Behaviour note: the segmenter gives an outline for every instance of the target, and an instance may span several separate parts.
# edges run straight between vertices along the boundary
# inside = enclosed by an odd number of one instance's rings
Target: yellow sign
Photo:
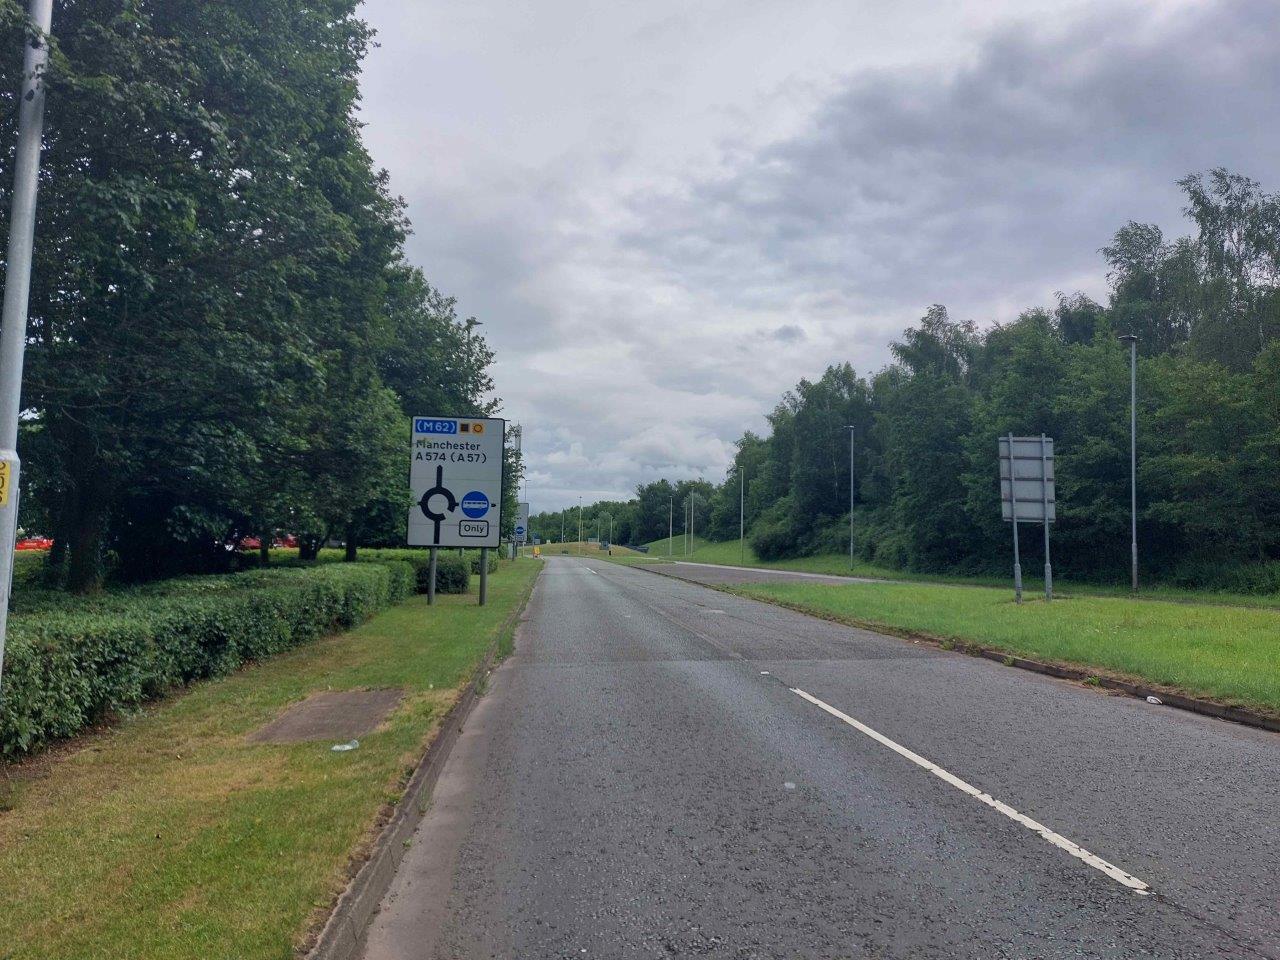
[[[10,497],[11,473],[11,464],[7,461],[0,461],[0,507],[8,506]]]
[[[484,431],[484,424],[476,422],[472,426],[472,432],[478,434],[482,434]]]

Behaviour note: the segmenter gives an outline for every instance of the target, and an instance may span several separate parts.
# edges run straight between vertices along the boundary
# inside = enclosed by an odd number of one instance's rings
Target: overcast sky
[[[737,438],[762,420],[788,387],[844,359],[866,374],[888,362],[888,343],[935,302],[981,324],[1013,319],[1024,307],[1052,304],[1056,290],[1105,296],[1105,269],[1097,250],[1129,219],[1184,233],[1176,178],[1222,164],[1279,189],[1280,22],[1274,0],[648,0],[644,3],[577,0],[367,0],[363,13],[380,34],[363,83],[366,142],[407,202],[415,230],[409,256],[482,327],[498,358],[494,373],[505,416],[524,425],[529,498],[535,512],[604,497],[629,497],[637,483],[663,476],[721,479]]]

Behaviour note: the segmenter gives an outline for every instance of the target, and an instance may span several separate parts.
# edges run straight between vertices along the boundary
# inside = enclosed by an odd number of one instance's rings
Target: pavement
[[[670,577],[594,560],[552,556],[534,592],[512,656],[497,672],[446,765],[432,802],[367,938],[365,960],[448,958],[1200,958],[1280,957],[1280,737],[805,616]]]

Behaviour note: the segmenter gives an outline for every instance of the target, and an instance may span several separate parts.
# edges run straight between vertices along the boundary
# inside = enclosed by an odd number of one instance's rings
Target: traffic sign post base
[[[487,584],[489,561],[488,557],[489,553],[488,548],[481,548],[480,553],[479,595],[478,604],[480,607],[486,605],[487,599]]]
[[[429,554],[428,601],[428,605],[434,605],[435,600],[437,577],[437,559],[438,549],[434,547],[430,547]]]

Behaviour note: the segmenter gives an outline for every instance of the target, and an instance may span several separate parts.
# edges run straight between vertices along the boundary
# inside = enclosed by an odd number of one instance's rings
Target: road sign
[[[1049,522],[1056,522],[1056,507],[1054,461],[1054,442],[1052,438],[1032,437],[1000,437],[999,444],[1002,508],[1003,519],[1011,522],[1015,509],[1019,522],[1043,523],[1047,515]],[[1010,447],[1014,453],[1010,458]]]
[[[516,523],[513,531],[514,539],[517,543],[524,544],[529,538],[528,522],[529,508],[528,502],[519,502]]]
[[[1053,439],[1046,436],[1018,437],[1011,435],[999,438],[999,456],[1003,520],[1011,523],[1013,538],[1015,597],[1020,604],[1022,597],[1022,575],[1018,531],[1019,523],[1043,523],[1044,537],[1044,579],[1046,600],[1052,600],[1052,568],[1050,560],[1049,529],[1051,523],[1056,521],[1056,499]]]
[[[414,417],[411,430],[410,483],[413,504],[409,511],[407,544],[414,546],[451,547],[497,547],[500,538],[505,420],[493,418]]]

